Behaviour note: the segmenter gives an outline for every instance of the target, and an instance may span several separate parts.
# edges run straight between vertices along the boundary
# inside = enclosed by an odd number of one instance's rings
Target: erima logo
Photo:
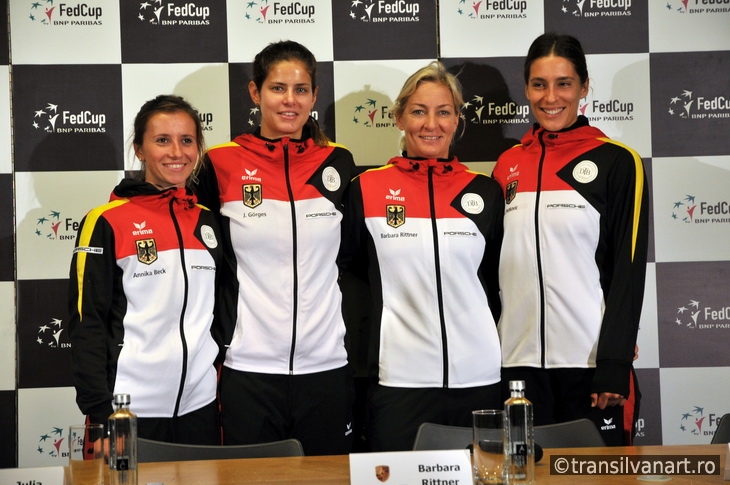
[[[256,176],[257,174],[258,169],[248,170],[250,169],[245,169],[246,175],[242,176],[241,179],[244,180],[250,180],[254,181],[261,182],[261,178]]]
[[[613,422],[613,418],[607,419],[603,418],[604,424],[605,425],[601,426],[601,430],[607,430],[616,429],[616,425],[611,422]]]
[[[393,190],[394,189],[389,189],[390,195],[386,195],[386,200],[403,201],[405,201],[405,197],[400,197],[401,189]]]
[[[144,221],[140,223],[133,223],[137,230],[132,231],[133,236],[146,235],[153,234],[153,230],[151,229],[145,229],[146,225],[146,221]]]

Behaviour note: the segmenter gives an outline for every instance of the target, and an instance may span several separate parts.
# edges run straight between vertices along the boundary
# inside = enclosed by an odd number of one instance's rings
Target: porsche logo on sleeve
[[[157,250],[156,244],[153,238],[143,239],[135,241],[136,245],[137,253],[137,257],[140,262],[149,265],[153,263],[158,259]]]
[[[506,193],[505,200],[506,204],[510,204],[514,199],[516,195],[517,189],[518,181],[514,181],[507,184],[505,190],[506,188]]]
[[[392,227],[395,228],[402,226],[405,222],[405,206],[401,205],[386,205],[387,224]]]
[[[262,203],[262,188],[261,184],[246,184],[242,186],[243,197],[243,201],[244,205],[250,208],[254,208],[258,206]]]

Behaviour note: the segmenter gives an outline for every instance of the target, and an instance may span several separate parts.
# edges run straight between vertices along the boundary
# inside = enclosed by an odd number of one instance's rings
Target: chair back
[[[730,443],[730,413],[726,413],[721,417],[720,422],[711,441],[712,444],[719,444]]]
[[[203,460],[229,459],[236,458],[256,458],[273,457],[304,456],[302,445],[298,440],[294,439],[247,445],[232,445],[216,446],[169,443],[146,439],[138,438],[137,448],[139,462],[157,462]]]
[[[595,424],[589,419],[584,418],[572,421],[534,427],[534,442],[542,448],[596,447],[604,447],[605,443]],[[442,425],[431,423],[422,423],[419,428],[414,443],[413,450],[431,450],[464,449],[470,446],[473,440],[473,428]],[[730,419],[727,420],[728,428],[730,428]]]
[[[606,446],[604,441],[596,425],[589,419],[584,418],[576,420],[534,427],[534,442],[544,448],[562,448],[585,447],[601,447]]]
[[[473,432],[471,427],[464,427],[450,426],[431,423],[422,423],[419,427],[414,443],[413,450],[417,451],[426,450],[437,450],[466,449],[473,443]]]

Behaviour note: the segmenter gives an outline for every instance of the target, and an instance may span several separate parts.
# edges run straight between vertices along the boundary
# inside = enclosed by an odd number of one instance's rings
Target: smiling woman
[[[448,157],[449,151],[459,122],[459,118],[453,95],[448,86],[432,82],[426,82],[419,85],[402,108],[396,111],[396,121],[398,128],[404,131],[406,151],[409,157],[438,158],[444,159]]]
[[[630,444],[637,393],[632,368],[643,296],[648,242],[648,187],[641,158],[634,150],[611,140],[579,113],[579,101],[588,93],[589,83],[586,58],[579,40],[571,36],[547,32],[534,40],[524,62],[525,93],[537,122],[524,136],[521,143],[501,154],[492,174],[503,189],[507,208],[504,216],[505,237],[500,262],[500,283],[503,311],[499,325],[503,356],[503,381],[526,380],[526,397],[534,404],[535,426],[586,418],[594,420],[607,444]],[[629,400],[627,417],[622,407]]]
[[[347,199],[349,238],[344,260],[367,260],[370,266],[363,279],[370,277],[372,300],[372,348],[369,367],[378,383],[370,396],[370,421],[367,426],[368,440],[373,451],[403,451],[411,449],[421,422],[472,427],[472,409],[500,408],[500,355],[496,324],[500,309],[497,270],[502,233],[503,202],[498,184],[485,175],[470,171],[450,153],[459,122],[463,98],[458,80],[436,61],[408,77],[391,111],[404,134],[401,144],[404,154],[390,159],[386,166],[367,171],[352,181]],[[367,251],[367,258],[356,253]]]
[[[133,138],[132,142],[135,154],[142,164],[141,178],[161,189],[172,187],[184,188],[195,174],[200,170],[205,146],[201,121],[195,109],[181,98],[174,96],[160,96],[144,104],[135,118]]]
[[[259,86],[253,79],[249,84],[249,93],[255,104],[260,107],[262,115],[260,130],[263,137],[273,139],[287,136],[298,139],[302,137],[302,131],[316,100],[316,88],[312,86],[312,80],[307,68],[300,60],[286,60],[273,65],[263,82]]]
[[[230,328],[224,339],[227,349],[221,376],[222,422],[226,444],[250,444],[296,437],[302,444],[306,455],[349,454],[353,439],[352,424],[353,378],[348,366],[336,259],[341,240],[342,198],[354,170],[352,155],[343,147],[330,142],[310,114],[317,99],[317,61],[307,48],[291,40],[269,44],[254,57],[252,78],[248,84],[249,95],[261,112],[260,126],[253,132],[237,136],[233,142],[211,148],[205,156],[211,165],[201,173],[198,189],[202,202],[219,214],[231,238],[224,244],[235,267],[226,286],[234,289],[228,309]]]
[[[184,187],[196,166],[199,158],[195,119],[191,118],[187,113],[180,112],[166,113],[162,112],[154,115],[148,120],[142,143],[135,146],[135,154],[144,166],[145,180],[161,189],[172,187]]]
[[[71,266],[69,297],[71,312],[69,331],[72,347],[72,377],[79,407],[92,423],[106,423],[112,412],[112,394],[130,394],[138,419],[138,435],[144,438],[190,444],[220,444],[220,435],[216,420],[216,371],[213,364],[218,354],[218,346],[212,336],[218,269],[222,259],[217,222],[212,213],[198,205],[196,198],[186,185],[200,159],[204,144],[200,121],[193,107],[179,96],[161,95],[144,104],[135,118],[132,142],[136,154],[143,162],[142,180],[125,179],[114,189],[109,203],[91,210],[81,222]]]

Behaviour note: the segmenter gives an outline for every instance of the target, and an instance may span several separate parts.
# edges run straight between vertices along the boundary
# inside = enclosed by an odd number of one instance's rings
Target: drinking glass
[[[505,483],[504,426],[504,412],[500,410],[474,410],[473,415],[473,461],[474,485],[496,485]]]
[[[86,424],[84,425],[74,425],[70,426],[68,442],[69,446],[69,464],[71,481],[71,485],[104,485],[104,461],[104,429],[102,424]]]

